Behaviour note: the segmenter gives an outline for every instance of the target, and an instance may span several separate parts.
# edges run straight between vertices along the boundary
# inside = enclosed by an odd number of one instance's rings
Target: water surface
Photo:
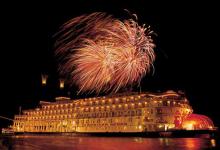
[[[220,149],[216,139],[202,138],[152,138],[130,137],[97,137],[63,136],[57,136],[59,135],[53,136],[51,135],[47,136],[43,135],[39,136],[35,135],[18,135],[20,136],[0,137],[0,150],[158,150],[162,149],[185,150],[189,150],[212,149]]]

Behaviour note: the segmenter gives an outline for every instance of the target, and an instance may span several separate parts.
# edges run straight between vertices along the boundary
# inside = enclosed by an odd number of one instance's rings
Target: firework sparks
[[[89,15],[84,15],[74,18],[63,25],[60,32],[57,34],[58,38],[56,44],[56,54],[61,60],[61,64],[59,68],[60,72],[69,76],[71,84],[76,84],[79,88],[79,92],[94,92],[98,93],[103,92],[115,92],[129,85],[139,84],[145,74],[149,72],[154,61],[155,57],[153,49],[155,46],[151,37],[152,32],[149,27],[139,26],[136,20],[130,19],[121,21],[105,13],[96,12]]]

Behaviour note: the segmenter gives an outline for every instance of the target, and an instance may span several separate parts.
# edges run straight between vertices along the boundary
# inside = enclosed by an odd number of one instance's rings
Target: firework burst
[[[154,51],[153,49],[155,46],[151,37],[153,33],[149,27],[139,26],[136,20],[130,19],[122,21],[104,13],[98,12],[88,15],[84,15],[74,18],[63,25],[57,35],[58,37],[56,44],[56,54],[61,60],[59,70],[61,74],[68,75],[70,78],[70,83],[79,86],[79,92],[94,92],[98,93],[103,92],[112,92],[114,93],[127,86],[139,84],[144,75],[149,72],[153,64],[155,57]]]

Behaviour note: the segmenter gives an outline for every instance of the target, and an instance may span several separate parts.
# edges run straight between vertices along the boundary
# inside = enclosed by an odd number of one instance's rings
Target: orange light
[[[195,121],[188,121],[183,124],[183,128],[185,128],[187,130],[194,130],[194,127],[196,123]]]

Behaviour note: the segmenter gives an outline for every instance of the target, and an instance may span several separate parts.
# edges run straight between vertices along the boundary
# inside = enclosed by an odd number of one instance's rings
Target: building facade
[[[165,131],[173,129],[181,129],[184,119],[190,116],[193,111],[188,101],[184,95],[172,91],[168,91],[163,93],[138,93],[120,94],[113,96],[106,96],[74,100],[64,97],[57,97],[55,102],[40,102],[40,106],[36,109],[24,110],[21,115],[15,115],[13,126],[13,130],[16,132],[80,132],[84,133],[99,132],[142,132]]]

